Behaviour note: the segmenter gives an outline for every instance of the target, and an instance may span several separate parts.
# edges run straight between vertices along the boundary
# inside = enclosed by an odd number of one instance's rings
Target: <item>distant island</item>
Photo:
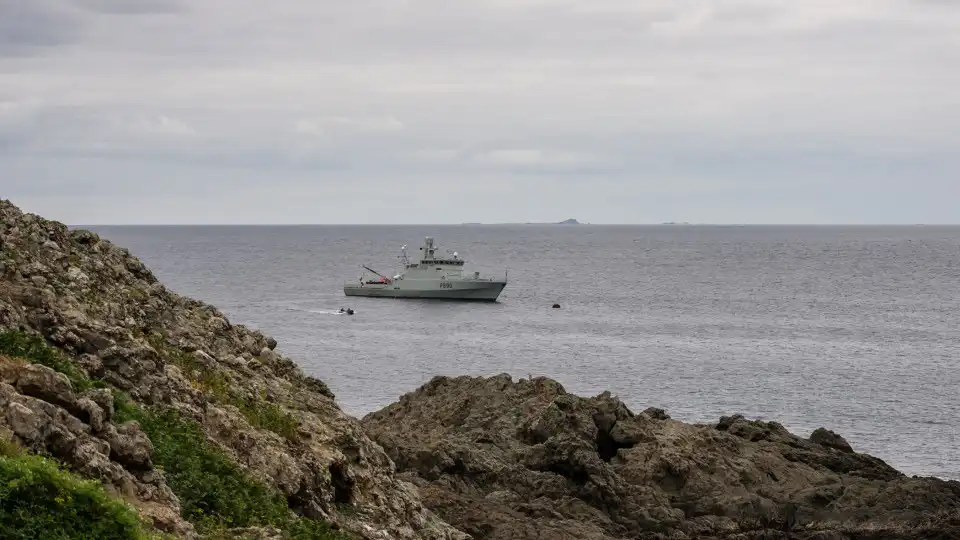
[[[557,222],[527,222],[521,224],[525,225],[585,225],[585,223],[580,223],[577,219],[572,218]],[[460,224],[463,226],[469,226],[484,225],[484,223],[476,222],[465,222]],[[520,225],[521,223],[511,223],[496,223],[490,225]]]

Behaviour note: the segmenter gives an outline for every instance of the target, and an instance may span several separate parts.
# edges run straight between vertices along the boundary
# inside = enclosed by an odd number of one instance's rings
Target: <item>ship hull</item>
[[[343,289],[346,296],[385,298],[453,300],[495,302],[506,285],[506,281],[447,281],[445,285],[441,287],[439,282],[434,280],[423,280],[427,283],[416,283],[421,280],[404,280],[388,284],[365,284],[361,286],[357,282],[345,284]]]

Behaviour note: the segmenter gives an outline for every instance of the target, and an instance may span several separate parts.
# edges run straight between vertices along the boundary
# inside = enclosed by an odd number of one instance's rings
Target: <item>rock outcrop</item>
[[[750,421],[738,415],[722,418],[716,425],[691,425],[670,419],[662,409],[649,409],[637,415],[608,393],[586,399],[567,393],[560,384],[547,378],[513,381],[507,374],[494,377],[438,377],[391,405],[362,419],[368,433],[385,448],[399,469],[418,485],[427,505],[448,522],[479,540],[569,539],[598,540],[649,538],[784,538],[827,539],[960,538],[960,483],[928,478],[908,478],[877,458],[855,452],[840,435],[818,428],[808,440],[791,434],[776,422]]]
[[[135,421],[112,425],[112,397],[105,398],[103,389],[91,390],[81,395],[76,395],[67,377],[45,366],[26,363],[22,360],[0,355],[0,440],[9,441],[15,439],[25,448],[40,453],[51,455],[84,476],[102,480],[108,491],[135,504],[157,529],[179,536],[193,536],[195,531],[192,525],[182,519],[179,500],[166,484],[162,475],[151,462],[152,444]]]
[[[325,383],[304,375],[292,361],[276,352],[277,340],[232,322],[216,308],[171,292],[134,255],[87,230],[69,230],[65,225],[22,212],[10,202],[0,200],[0,328],[35,334],[64,353],[83,375],[127,394],[138,406],[171,408],[202,425],[205,436],[253,476],[280,491],[297,514],[332,523],[365,539],[449,539],[466,537],[425,510],[414,487],[398,479],[385,452],[365,435],[358,421],[342,413]],[[164,485],[163,474],[152,467],[150,439],[137,429],[136,423],[111,424],[110,400],[95,392],[79,396],[66,377],[49,369],[5,357],[0,395],[0,428],[22,445],[52,454],[116,487],[160,527],[189,537],[189,525],[180,518],[177,498]]]

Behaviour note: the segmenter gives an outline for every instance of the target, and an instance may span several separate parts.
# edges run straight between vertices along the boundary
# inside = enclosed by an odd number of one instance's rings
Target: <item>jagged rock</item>
[[[83,415],[80,419],[88,424],[95,433],[103,431],[106,419],[106,415],[101,407],[90,398],[85,397],[80,399],[76,403],[77,407]]]
[[[111,458],[129,469],[152,469],[151,456],[154,449],[150,440],[142,431],[137,421],[129,421],[115,427],[111,425],[104,432],[103,437],[109,444]]]
[[[853,449],[843,437],[834,432],[821,427],[814,431],[810,437],[810,441],[824,446],[838,450],[845,453],[853,453]]]
[[[113,395],[108,389],[93,389],[86,392],[85,396],[99,407],[101,412],[103,415],[103,421],[106,422],[110,421],[113,417],[114,413],[114,406]]]
[[[7,407],[6,414],[6,421],[13,433],[25,440],[34,440],[41,437],[41,422],[39,416],[30,409],[18,403],[14,402]]]
[[[63,374],[55,371],[45,366],[27,364],[22,367],[15,381],[16,387],[20,393],[41,399],[55,404],[67,406],[72,405],[75,401],[74,393],[68,378]]]
[[[365,428],[385,448],[400,470],[418,486],[428,506],[453,525],[477,538],[513,540],[675,538],[805,538],[895,538],[960,537],[960,483],[928,478],[907,478],[878,459],[854,452],[839,435],[819,430],[808,440],[792,435],[777,422],[750,421],[739,415],[722,418],[716,426],[690,425],[670,419],[661,409],[649,409],[636,416],[609,392],[590,399],[567,394],[559,383],[544,378],[514,382],[507,374],[494,377],[437,377],[393,404],[362,419]]]
[[[196,350],[190,354],[199,365],[206,369],[215,369],[217,361],[208,354],[201,350]]]
[[[103,376],[103,364],[101,360],[98,356],[90,354],[81,354],[77,360],[77,363],[91,376],[99,378]]]
[[[662,408],[650,407],[641,413],[658,420],[666,420],[671,418]]]

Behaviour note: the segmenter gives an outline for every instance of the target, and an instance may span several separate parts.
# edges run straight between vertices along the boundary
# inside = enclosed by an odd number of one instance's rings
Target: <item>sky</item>
[[[0,0],[0,196],[31,212],[69,224],[342,223],[433,223],[557,221],[570,218],[592,223],[960,223],[960,2],[949,0],[735,0],[351,0],[347,2],[291,0]]]

